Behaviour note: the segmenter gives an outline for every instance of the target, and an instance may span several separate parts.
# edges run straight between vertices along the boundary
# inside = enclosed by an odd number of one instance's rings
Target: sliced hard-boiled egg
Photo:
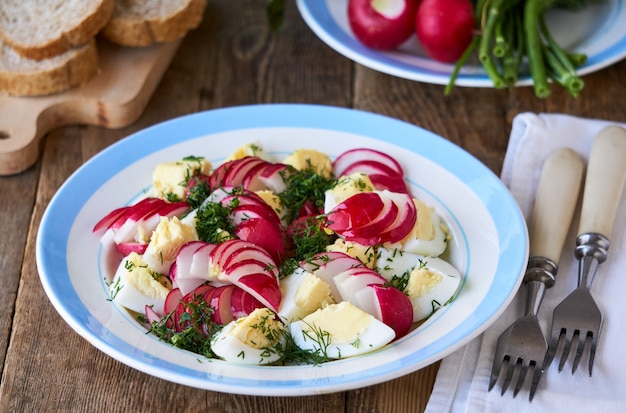
[[[461,276],[458,270],[448,262],[438,258],[430,257],[426,257],[421,265],[415,268],[411,273],[405,291],[410,299],[413,306],[414,314],[414,322],[419,321],[428,317],[434,312],[451,301],[459,286],[461,281]]]
[[[360,261],[369,268],[374,268],[377,259],[376,248],[345,240],[341,238],[337,238],[334,243],[327,246],[326,249],[327,252],[342,252]]]
[[[146,305],[151,306],[156,313],[162,315],[163,311],[164,302],[171,288],[171,284],[168,278],[156,272],[150,268],[141,255],[132,252],[123,259],[118,267],[112,282],[109,286],[111,299],[118,304],[130,310],[140,313],[144,313]]]
[[[328,155],[319,151],[311,149],[297,149],[282,161],[282,163],[293,166],[296,170],[302,170],[312,168],[320,175],[329,178],[331,177],[333,172],[332,167],[332,162]]]
[[[179,249],[186,243],[197,239],[195,228],[180,221],[178,217],[175,216],[170,218],[166,217],[161,217],[160,221],[153,233],[149,243],[144,254],[144,259],[152,269],[162,274],[167,274],[172,263],[175,259]]]
[[[324,212],[329,212],[339,204],[351,196],[361,192],[370,192],[374,190],[374,187],[369,177],[363,173],[357,172],[346,176],[341,177],[333,187],[325,192],[325,197]]]
[[[227,324],[213,337],[211,343],[213,352],[222,359],[232,363],[257,365],[270,364],[280,359],[281,353],[278,349],[284,341],[284,324],[275,318],[275,313],[267,308],[258,308],[247,316],[239,318]]]
[[[282,279],[280,285],[282,296],[280,309],[278,313],[280,317],[288,322],[299,320],[319,309],[334,303],[329,284],[318,277],[298,266],[293,273]]]
[[[316,311],[300,321],[296,321],[290,324],[290,332],[298,347],[315,352],[330,359],[337,359],[364,354],[378,349],[392,341],[396,337],[393,329],[357,307],[348,301],[343,301],[336,304],[332,304]]]
[[[389,249],[383,246],[376,248],[376,257],[375,268],[387,281],[391,281],[395,277],[408,277],[415,267],[419,266],[423,262],[424,256],[406,252],[398,248]]]
[[[154,194],[157,197],[167,200],[182,200],[184,197],[188,178],[194,175],[201,173],[206,175],[210,174],[211,168],[211,163],[206,158],[189,156],[180,160],[158,164],[153,172],[152,179]]]
[[[427,256],[437,257],[443,253],[447,249],[448,233],[448,229],[438,213],[431,207],[419,200],[413,199],[415,205],[417,210],[417,220],[411,232],[403,239],[396,244],[385,245],[385,247],[391,249],[398,248],[406,252]]]
[[[252,142],[243,145],[237,148],[231,155],[226,158],[224,162],[241,159],[248,156],[253,156],[258,157],[265,160],[268,160],[268,156],[265,151],[260,142]]]

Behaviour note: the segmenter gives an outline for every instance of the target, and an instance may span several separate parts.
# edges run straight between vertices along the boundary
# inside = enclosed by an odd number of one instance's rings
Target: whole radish
[[[348,0],[348,20],[355,37],[363,44],[374,49],[387,50],[396,48],[410,37],[415,31],[415,15],[417,8],[418,0]]]
[[[418,7],[415,22],[417,36],[424,50],[432,59],[446,63],[452,63],[458,60],[472,40],[475,22],[474,10],[470,0],[422,0]]]

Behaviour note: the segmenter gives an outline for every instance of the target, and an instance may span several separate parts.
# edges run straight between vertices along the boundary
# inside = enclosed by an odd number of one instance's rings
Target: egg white
[[[331,295],[330,286],[324,281],[300,267],[298,267],[293,273],[288,276],[281,279],[280,285],[282,296],[280,308],[278,314],[284,321],[289,322],[301,319],[319,308],[334,302]],[[311,306],[316,305],[316,308],[303,308],[299,305],[298,300],[299,295],[305,295],[310,298],[308,304]],[[301,288],[309,290],[301,292]],[[314,280],[309,279],[314,276]]]
[[[439,258],[431,257],[426,257],[424,263],[424,268],[431,272],[441,276],[440,281],[434,285],[430,285],[428,289],[423,294],[419,295],[408,293],[410,299],[413,306],[414,314],[414,322],[422,320],[430,316],[435,311],[449,303],[457,291],[462,279],[461,275],[457,269],[449,263]],[[415,276],[412,272],[411,277]]]
[[[132,311],[143,314],[145,310],[145,306],[151,306],[157,314],[162,315],[166,295],[169,290],[152,277],[148,270],[144,271],[138,268],[134,271],[141,271],[136,274],[136,280],[130,277],[130,272],[126,267],[129,258],[125,257],[120,263],[113,279],[109,286],[111,299],[116,303]]]
[[[394,330],[380,321],[346,301],[317,310],[323,312],[336,306],[347,305],[351,307],[351,311],[358,311],[366,315],[367,321],[363,328],[338,341],[333,334],[327,330],[330,325],[333,331],[345,332],[350,330],[354,330],[354,326],[341,317],[330,317],[323,319],[324,326],[314,324],[310,325],[306,319],[294,322],[289,325],[290,332],[296,344],[302,349],[317,352],[331,359],[340,359],[364,354],[381,348],[396,338]]]
[[[440,215],[431,208],[428,208],[434,231],[434,237],[429,240],[418,238],[414,227],[409,235],[402,240],[394,244],[386,243],[384,246],[389,249],[400,249],[405,252],[426,256],[436,257],[444,253],[447,247],[447,241],[448,235],[445,230],[446,226]],[[419,212],[425,212],[424,210]]]
[[[217,356],[226,361],[238,364],[253,365],[261,365],[270,364],[277,361],[281,358],[281,354],[277,351],[275,347],[269,348],[257,348],[242,342],[239,338],[232,334],[233,329],[237,326],[238,323],[246,322],[246,316],[242,318],[232,321],[226,325],[212,338],[211,345],[212,350]],[[282,337],[278,340],[284,344],[284,338]],[[247,317],[254,317],[253,313]],[[249,329],[256,329],[250,325]],[[254,320],[253,324],[257,323]],[[253,332],[258,334],[258,331]]]
[[[425,256],[407,252],[406,252],[398,248],[391,249],[383,247],[379,247],[376,251],[376,259],[375,268],[387,281],[391,281],[394,276],[401,277],[406,274],[408,276],[413,269],[420,264],[424,257]]]

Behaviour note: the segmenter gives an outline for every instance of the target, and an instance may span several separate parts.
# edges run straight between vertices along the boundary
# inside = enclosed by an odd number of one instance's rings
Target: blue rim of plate
[[[366,47],[362,44],[350,33],[345,31],[337,22],[329,10],[328,2],[333,0],[296,0],[301,16],[309,27],[323,42],[342,55],[358,63],[377,71],[406,79],[441,85],[447,85],[454,65],[440,64],[426,57],[419,58],[422,66],[417,66],[406,61],[407,54],[400,51],[377,51]],[[586,63],[577,69],[577,73],[582,76],[602,69],[626,57],[626,30],[622,37],[609,46],[593,54],[589,54]],[[455,82],[455,86],[478,87],[493,87],[492,83],[482,68],[475,67],[470,70],[460,72]],[[611,10],[610,16],[600,32],[607,32],[609,27],[617,25],[620,21],[620,17],[626,17],[626,11],[623,6],[623,0],[612,0],[615,10]],[[532,80],[528,74],[518,79],[517,86],[527,86],[532,84]]]
[[[407,374],[436,361],[467,343],[485,330],[506,308],[520,285],[528,254],[528,239],[525,221],[513,197],[499,179],[483,164],[461,148],[430,132],[411,124],[381,115],[352,109],[317,105],[295,104],[263,104],[216,109],[176,118],[140,131],[112,145],[95,156],[74,172],[55,194],[43,215],[36,243],[36,256],[41,282],[48,297],[59,314],[76,332],[97,348],[121,362],[157,377],[189,386],[230,393],[283,396],[319,394],[352,389],[378,383]],[[499,257],[494,280],[487,293],[489,300],[483,300],[466,322],[437,341],[385,366],[368,369],[326,382],[320,378],[272,381],[255,378],[228,377],[220,376],[218,380],[198,372],[149,355],[112,334],[87,309],[71,284],[67,261],[69,233],[76,217],[92,195],[119,171],[135,162],[137,158],[133,153],[150,154],[176,144],[211,134],[241,129],[264,127],[289,127],[321,129],[345,132],[392,143],[443,166],[472,190],[489,211],[498,232]]]

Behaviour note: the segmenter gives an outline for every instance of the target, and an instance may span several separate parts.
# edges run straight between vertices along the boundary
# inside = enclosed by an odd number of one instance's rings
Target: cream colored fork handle
[[[591,233],[598,233],[610,239],[614,220],[626,178],[626,130],[618,126],[609,126],[601,130],[595,139],[591,151],[587,170],[579,230],[578,234]]]
[[[538,187],[530,228],[530,257],[540,256],[550,259],[557,265],[561,256],[565,238],[570,227],[581,186],[584,167],[583,159],[575,152],[568,148],[561,148],[551,153],[545,161]]]

